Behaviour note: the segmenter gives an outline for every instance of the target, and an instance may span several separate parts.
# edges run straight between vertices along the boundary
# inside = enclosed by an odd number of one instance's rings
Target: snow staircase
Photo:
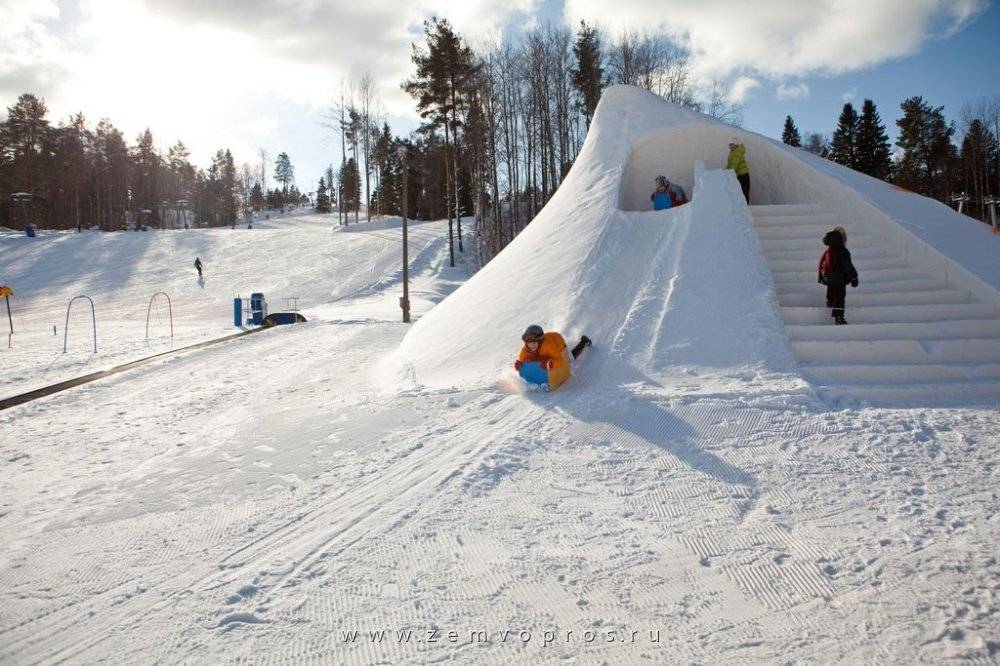
[[[786,329],[804,376],[824,399],[832,400],[863,400],[881,404],[920,403],[956,403],[1000,399],[1000,307],[974,299],[971,294],[948,284],[946,279],[921,268],[877,238],[864,234],[861,226],[841,222],[835,214],[817,205],[751,205],[754,227],[771,269]],[[860,275],[860,288],[847,290],[846,326],[835,326],[825,303],[825,287],[817,283],[816,266],[822,248],[822,235],[840,223],[846,228],[851,255]]]

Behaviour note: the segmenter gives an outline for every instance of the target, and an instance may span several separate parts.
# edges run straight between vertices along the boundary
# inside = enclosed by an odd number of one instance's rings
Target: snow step
[[[853,297],[865,294],[883,294],[939,291],[949,289],[943,278],[934,278],[926,277],[918,279],[908,279],[896,281],[889,280],[873,283],[867,282],[857,289],[848,288],[848,305],[853,304]],[[785,283],[775,283],[775,289],[780,297],[786,294],[814,294],[819,293],[825,299],[825,287],[817,282],[815,272],[812,272],[810,280]]]
[[[866,270],[859,276],[864,285],[884,282],[901,281],[911,279],[922,279],[927,274],[917,269],[905,267],[903,268],[891,268]],[[806,282],[817,284],[817,272],[815,266],[810,270],[782,270],[772,271],[773,277],[776,284]]]
[[[792,346],[800,363],[895,364],[1000,363],[1000,338],[988,339],[957,339],[926,341],[893,339],[889,340],[850,340],[833,343],[829,341],[792,341]]]
[[[909,267],[902,257],[885,256],[887,257],[869,258],[862,262],[855,258],[853,262],[860,273],[863,267],[866,274],[870,271],[894,268],[901,269]],[[808,259],[770,259],[769,264],[773,272],[800,271],[807,269],[816,272],[818,257],[812,257]]]
[[[861,307],[853,307],[848,296],[846,312],[846,317],[849,322],[861,324],[913,323],[963,319],[984,319],[998,317],[996,305],[985,303],[931,304],[913,305]],[[782,315],[787,325],[827,324],[831,320],[830,307],[781,307]]]
[[[811,382],[819,384],[874,383],[933,382],[991,380],[1000,382],[1000,364],[938,364],[916,365],[881,364],[864,364],[860,365],[802,365],[803,376]]]
[[[933,382],[914,384],[823,385],[813,386],[818,394],[825,400],[832,402],[843,402],[862,401],[874,405],[897,405],[917,402],[921,405],[965,405],[972,401],[1000,405],[1000,381],[987,381],[972,382]]]
[[[859,324],[852,323],[846,326],[833,325],[832,317],[823,325],[790,325],[785,327],[790,339],[797,341],[823,341],[903,339],[910,340],[941,340],[955,337],[962,338],[995,338],[1000,340],[1000,318],[988,319],[905,323]]]
[[[860,293],[856,290],[849,294],[849,300],[852,307],[890,306],[968,303],[972,301],[970,293],[953,289],[940,289],[904,292],[893,291],[881,293],[871,293],[866,290]],[[794,293],[786,292],[778,295],[779,305],[786,307],[820,307],[825,305],[825,287],[817,284],[808,292]]]
[[[780,260],[799,260],[809,262],[815,267],[822,251],[815,248],[800,248],[780,249],[774,248],[765,255],[769,261]],[[851,247],[852,258],[856,264],[863,263],[872,259],[891,257],[907,260],[905,257],[880,244],[858,249]]]
[[[766,229],[770,230],[779,229],[792,229],[802,227],[809,227],[827,231],[838,225],[838,218],[833,215],[820,215],[809,217],[797,217],[753,218],[754,227],[759,230]],[[849,230],[849,237],[853,236]]]
[[[771,271],[774,288],[787,333],[805,379],[811,383],[822,398],[830,400],[861,400],[873,403],[934,403],[1000,400],[1000,311],[995,304],[976,301],[970,293],[949,285],[944,274],[926,266],[916,266],[899,245],[880,236],[876,227],[854,220],[847,228],[848,246],[860,275],[860,287],[847,292],[846,326],[836,326],[825,303],[825,287],[817,283],[816,265],[823,250],[822,237],[841,219],[829,209],[811,203],[750,207],[757,239]]]
[[[781,240],[812,239],[818,248],[823,248],[822,239],[825,234],[830,231],[830,226],[823,224],[803,224],[782,226],[754,227],[758,237],[761,241],[768,240]],[[856,244],[863,244],[874,237],[870,234],[859,233],[850,236],[849,248]]]
[[[808,249],[813,250],[816,254],[817,259],[825,248],[822,244],[821,237],[812,237],[790,238],[778,236],[772,237],[762,237],[758,231],[758,239],[766,255],[773,251],[797,250]],[[852,238],[848,246],[853,255],[854,249],[885,247],[886,243],[883,239],[873,237],[862,240]]]

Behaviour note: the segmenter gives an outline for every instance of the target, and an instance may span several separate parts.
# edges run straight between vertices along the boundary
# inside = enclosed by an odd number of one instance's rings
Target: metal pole
[[[402,207],[403,255],[403,296],[401,300],[401,305],[403,313],[402,320],[405,323],[411,323],[408,281],[408,238],[407,183],[408,167],[406,157],[406,149],[402,146],[401,151],[403,156]]]
[[[157,296],[162,294],[168,300],[168,309],[170,324],[170,333],[171,341],[173,344],[174,335],[174,331],[172,315],[172,304],[169,295],[161,291],[155,293],[152,295],[147,308],[146,333],[146,339],[148,342],[149,334],[149,324],[151,309],[154,300]]]
[[[0,285],[0,295],[5,298],[10,328],[10,334],[14,334],[9,298],[14,294],[11,288],[5,285]]]
[[[79,295],[71,299],[67,307],[66,319],[64,327],[64,348],[63,353],[67,353],[68,331],[69,317],[72,304],[78,299],[84,298],[88,300],[90,303],[92,311],[92,321],[94,341],[94,353],[97,353],[96,317],[94,304],[91,298],[85,295]]]

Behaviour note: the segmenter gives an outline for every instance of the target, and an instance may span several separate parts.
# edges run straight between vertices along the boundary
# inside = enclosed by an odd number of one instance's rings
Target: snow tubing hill
[[[670,381],[696,372],[743,380],[772,376],[801,382],[802,367],[815,363],[793,327],[803,316],[825,335],[830,312],[823,317],[824,295],[813,274],[822,231],[840,222],[852,239],[891,249],[906,259],[918,257],[928,280],[962,292],[979,308],[960,313],[983,317],[961,336],[993,336],[989,343],[1000,343],[1000,334],[986,315],[1000,316],[1000,274],[991,269],[1000,253],[1000,238],[945,206],[764,137],[735,128],[631,87],[615,86],[604,93],[582,151],[562,185],[538,216],[499,255],[416,324],[382,369],[389,385],[442,387],[492,384],[509,372],[523,327],[534,322],[572,339],[585,331],[599,346],[584,372],[592,382]],[[904,365],[947,365],[940,373],[924,372],[931,383],[923,398],[941,394],[935,383],[955,374],[955,365],[982,360],[996,365],[993,374],[979,372],[976,390],[962,392],[968,380],[950,386],[960,399],[1000,396],[1000,344],[956,345],[981,351],[920,357],[916,329],[906,333],[915,353],[900,358]],[[861,372],[853,382],[811,370],[804,374],[820,392],[836,399],[900,400],[922,395],[899,390],[898,378],[876,391],[863,391],[871,375]],[[864,352],[876,337],[894,333],[842,326],[848,353],[832,358],[833,363],[878,365],[882,354]],[[681,184],[691,195],[691,203],[665,211],[651,212],[648,196],[659,173]],[[747,145],[753,207],[747,207],[733,173],[723,168],[732,136]],[[891,280],[919,279],[913,273],[885,274],[889,281],[879,286],[878,264],[858,255],[862,288],[848,294],[848,321],[852,316],[852,298],[892,288]],[[784,301],[791,292],[803,294],[809,313],[790,312]],[[780,209],[808,216],[784,228],[772,224]],[[885,311],[875,319],[895,324],[893,311]],[[946,330],[931,330],[931,336],[952,335]]]

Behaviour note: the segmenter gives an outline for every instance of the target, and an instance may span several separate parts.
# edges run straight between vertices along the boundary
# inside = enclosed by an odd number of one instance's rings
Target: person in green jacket
[[[749,197],[750,185],[749,168],[746,159],[746,146],[740,142],[734,135],[729,142],[729,153],[726,168],[734,170],[736,174],[746,200],[749,205]]]

